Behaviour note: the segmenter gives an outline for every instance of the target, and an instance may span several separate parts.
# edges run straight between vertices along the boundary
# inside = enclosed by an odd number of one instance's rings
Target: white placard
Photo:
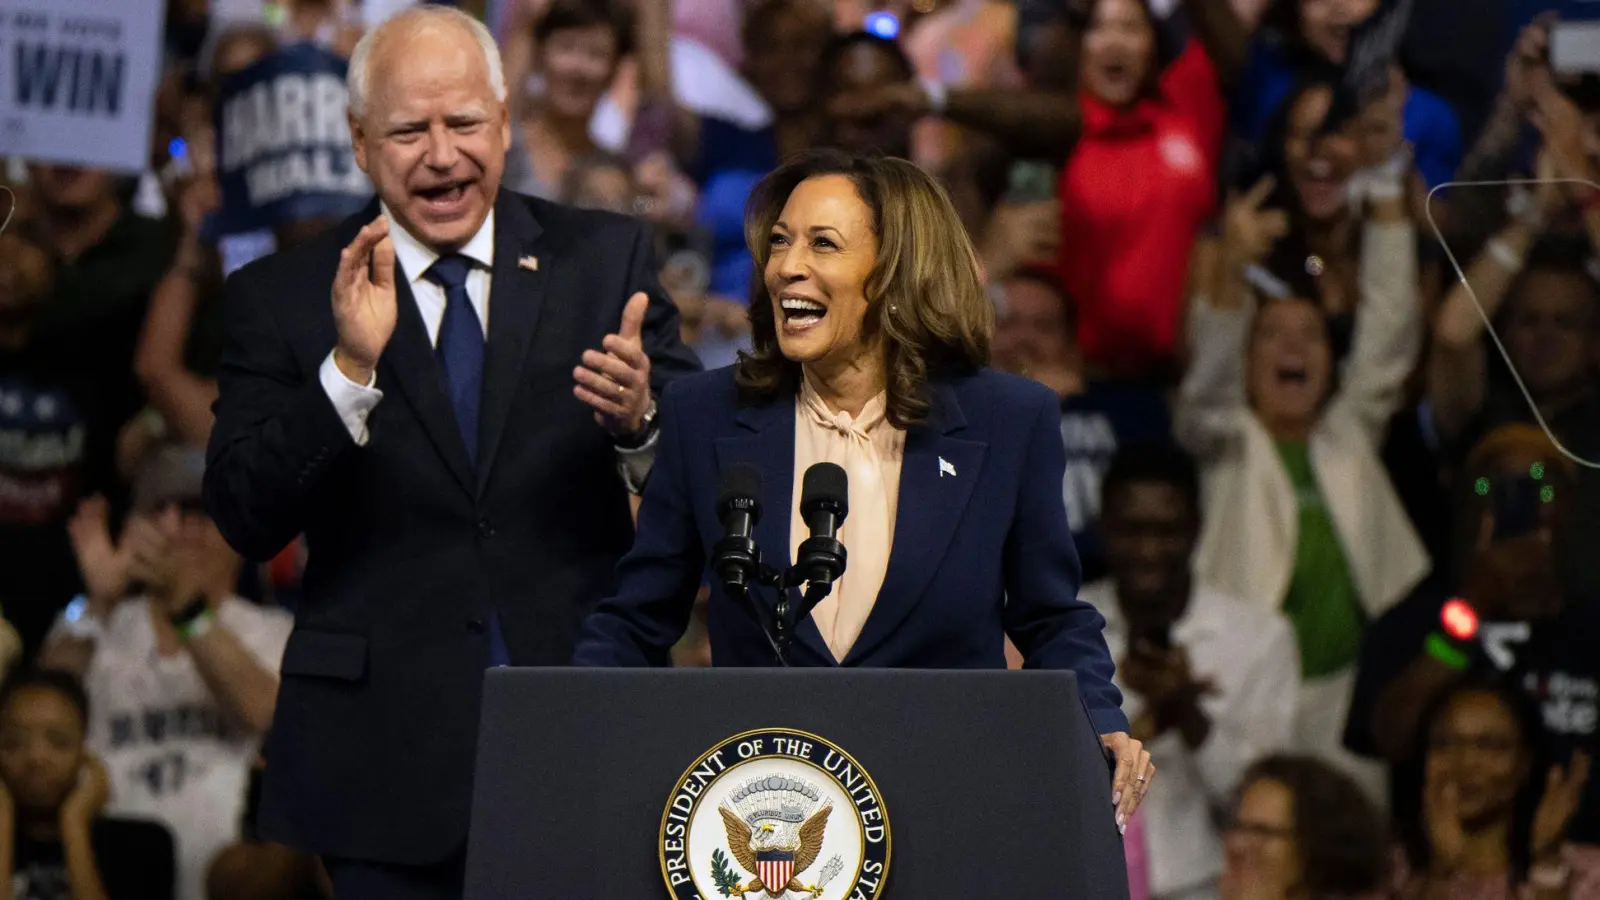
[[[154,103],[161,61],[164,0],[0,0],[0,154],[132,172],[148,168]]]

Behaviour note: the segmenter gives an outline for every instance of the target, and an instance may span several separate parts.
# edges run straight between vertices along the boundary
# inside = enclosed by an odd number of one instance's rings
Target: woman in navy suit
[[[644,492],[634,547],[619,565],[619,591],[588,618],[575,662],[595,666],[668,665],[670,650],[686,628],[711,549],[724,533],[716,507],[722,473],[742,462],[762,472],[765,515],[754,534],[769,563],[786,569],[808,529],[794,509],[802,473],[816,462],[836,462],[848,473],[848,512],[838,535],[848,550],[847,566],[830,593],[794,631],[793,665],[1003,669],[1007,635],[1032,667],[1075,670],[1090,719],[1117,760],[1113,789],[1121,825],[1142,800],[1154,770],[1147,752],[1129,736],[1098,611],[1076,598],[1081,576],[1060,490],[1064,467],[1057,396],[1043,386],[986,369],[994,320],[973,248],[947,196],[934,180],[907,161],[819,151],[799,157],[768,175],[750,197],[746,237],[763,278],[750,303],[754,348],[734,366],[675,381],[660,400],[661,429],[654,470]],[[772,647],[750,607],[714,584],[708,618],[713,662],[719,666],[771,665]]]

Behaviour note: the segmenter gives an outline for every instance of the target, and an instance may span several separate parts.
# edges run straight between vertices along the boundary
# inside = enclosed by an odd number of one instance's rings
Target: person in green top
[[[1297,298],[1276,298],[1265,301],[1256,314],[1246,379],[1254,413],[1273,440],[1286,475],[1293,489],[1297,507],[1297,540],[1290,579],[1281,609],[1294,627],[1300,647],[1303,677],[1310,679],[1331,675],[1352,666],[1357,661],[1367,618],[1334,523],[1317,480],[1310,447],[1310,436],[1334,387],[1334,360],[1326,316],[1313,301]]]

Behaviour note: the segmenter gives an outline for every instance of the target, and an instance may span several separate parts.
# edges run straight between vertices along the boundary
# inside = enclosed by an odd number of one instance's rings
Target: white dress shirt
[[[380,204],[380,209],[391,224],[389,232],[399,270],[406,278],[432,344],[436,344],[446,305],[445,289],[424,276],[440,255],[409,233],[392,218],[386,205]],[[369,438],[367,419],[384,395],[372,384],[357,385],[338,368],[331,352],[319,369],[319,379],[338,413],[358,446],[365,446]],[[475,263],[467,278],[467,292],[487,339],[488,329],[488,306],[494,251],[494,212],[492,208],[480,228],[458,253]]]
[[[1176,729],[1170,729],[1146,745],[1158,772],[1154,788],[1142,804],[1153,897],[1202,896],[1213,891],[1223,863],[1219,821],[1225,815],[1244,769],[1260,757],[1289,747],[1297,704],[1300,667],[1297,646],[1290,624],[1281,614],[1196,584],[1185,612],[1172,627],[1172,643],[1186,651],[1196,677],[1212,680],[1217,692],[1200,700],[1212,725],[1204,744],[1191,751]],[[1106,619],[1104,635],[1114,659],[1121,660],[1128,650],[1128,627],[1109,579],[1083,587],[1079,596],[1096,607]],[[1124,710],[1131,722],[1146,710],[1143,698],[1128,690],[1119,677],[1113,679],[1124,694]]]

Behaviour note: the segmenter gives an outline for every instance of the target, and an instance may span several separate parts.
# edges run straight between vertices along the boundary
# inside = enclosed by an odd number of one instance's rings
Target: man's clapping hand
[[[397,320],[397,299],[395,279],[395,254],[386,217],[379,216],[361,230],[355,238],[341,253],[332,293],[332,305],[338,339],[333,358],[340,371],[355,384],[370,385],[378,361],[394,330]]]
[[[1186,653],[1180,646],[1162,650],[1141,642],[1118,664],[1118,671],[1129,690],[1140,695],[1152,707],[1168,707],[1175,704],[1192,703],[1215,690],[1212,681],[1194,676]]]
[[[1191,748],[1198,748],[1211,734],[1210,719],[1201,705],[1201,699],[1217,692],[1214,680],[1197,676],[1193,670],[1187,653],[1182,647],[1160,648],[1141,641],[1136,643],[1117,668],[1129,690],[1146,700],[1147,711],[1135,726],[1135,736],[1151,739],[1170,729],[1177,729]]]
[[[126,543],[118,546],[110,534],[108,504],[104,496],[96,495],[82,501],[68,524],[68,534],[86,590],[87,598],[97,614],[103,615],[125,595],[129,581],[131,553]]]
[[[129,519],[123,538],[123,551],[127,554],[129,563],[128,573],[131,580],[138,582],[151,591],[163,590],[172,581],[171,560],[171,549],[182,525],[177,508],[170,508],[157,515],[151,516],[135,516]]]

